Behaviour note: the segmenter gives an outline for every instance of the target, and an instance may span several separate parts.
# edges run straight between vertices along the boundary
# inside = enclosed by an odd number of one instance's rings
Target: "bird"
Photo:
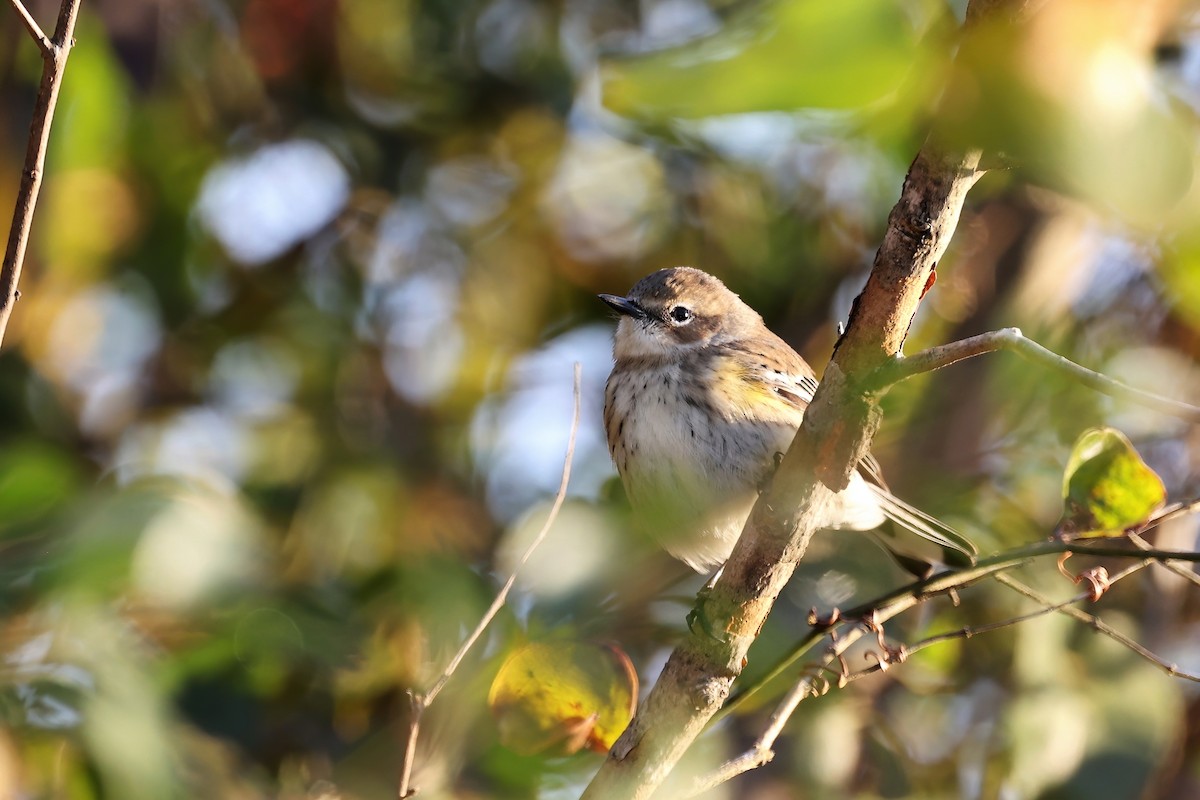
[[[661,269],[639,280],[626,295],[598,295],[618,316],[613,348],[614,363],[605,388],[603,419],[608,447],[636,519],[669,553],[698,572],[707,574],[727,561],[760,492],[791,443],[819,383],[812,367],[766,325],[761,316],[717,278],[691,266]],[[884,482],[878,462],[870,454],[859,463],[846,488],[837,494],[830,529],[873,531],[889,521],[935,544],[943,563],[971,563],[978,550],[954,529],[894,496]],[[935,570],[939,560],[908,552],[888,539],[876,538],[904,568],[922,578]]]

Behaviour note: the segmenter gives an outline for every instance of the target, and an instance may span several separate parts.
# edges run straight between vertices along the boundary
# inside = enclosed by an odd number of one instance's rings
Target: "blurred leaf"
[[[637,675],[624,652],[614,646],[560,641],[528,644],[519,648],[508,657],[495,678],[487,701],[497,720],[502,744],[517,752],[526,755],[553,750],[572,754],[585,746],[600,752],[607,751],[632,718],[637,695]]]
[[[779,0],[722,29],[719,33],[678,48],[609,64],[604,101],[614,112],[662,117],[699,117],[746,112],[806,108],[853,109],[876,102],[895,92],[921,60],[916,33],[900,4],[889,0],[844,0],[835,3],[818,0]]]
[[[1167,255],[1159,269],[1159,274],[1169,290],[1169,297],[1178,313],[1194,328],[1200,328],[1200,239],[1193,232],[1171,252]]]
[[[60,451],[43,443],[24,442],[8,445],[0,456],[0,521],[6,526],[33,519],[66,502],[79,488],[80,476],[77,464]]]
[[[125,71],[120,66],[100,24],[86,15],[81,15],[76,31],[76,43],[70,54],[70,79],[63,81],[50,142],[52,171],[67,171],[82,168],[112,168],[119,163],[125,152],[128,123],[130,89]]]
[[[1111,428],[1096,428],[1084,432],[1076,441],[1065,471],[1063,486],[1064,510],[1059,529],[1066,533],[1084,535],[1118,533],[1145,521],[1165,502],[1166,490],[1159,476],[1145,464],[1128,439],[1120,432]]]
[[[46,201],[40,216],[39,235],[43,238],[46,257],[60,275],[95,280],[109,265],[112,258],[135,234],[140,224],[140,215],[132,188],[115,172],[104,169],[78,169],[52,173],[47,179]]]
[[[1184,197],[1192,182],[1193,160],[1190,112],[1163,103],[1163,88],[1157,84],[1152,48],[1143,39],[1148,22],[1134,3],[1107,3],[1102,14],[1090,0],[1063,0],[1021,22],[1003,19],[975,27],[966,39],[942,104],[939,134],[954,139],[956,146],[974,146],[998,154],[1043,185],[1084,198],[1141,225],[1158,227],[1164,215]]]
[[[65,591],[105,595],[135,594],[155,605],[179,610],[196,609],[210,602],[222,602],[224,592],[254,586],[265,566],[260,549],[259,522],[238,496],[200,482],[166,478],[148,478],[127,485],[87,506],[78,524],[71,533],[63,560],[55,566],[54,581]]]

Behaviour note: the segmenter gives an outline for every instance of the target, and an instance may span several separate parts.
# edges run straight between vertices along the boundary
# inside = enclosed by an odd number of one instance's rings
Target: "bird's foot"
[[[773,463],[772,467],[762,478],[759,482],[757,488],[758,494],[762,494],[766,490],[780,466],[784,458],[785,453],[777,451],[773,453]]]

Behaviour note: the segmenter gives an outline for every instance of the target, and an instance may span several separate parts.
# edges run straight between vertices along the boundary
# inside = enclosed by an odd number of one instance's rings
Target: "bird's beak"
[[[637,319],[645,319],[647,315],[645,311],[638,305],[634,302],[624,297],[608,294],[599,294],[598,297],[604,302],[619,313]]]

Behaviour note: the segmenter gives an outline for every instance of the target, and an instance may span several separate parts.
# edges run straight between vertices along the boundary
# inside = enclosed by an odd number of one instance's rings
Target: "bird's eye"
[[[683,324],[689,322],[693,317],[693,312],[689,309],[683,306],[675,306],[670,310],[669,315],[677,324]]]

